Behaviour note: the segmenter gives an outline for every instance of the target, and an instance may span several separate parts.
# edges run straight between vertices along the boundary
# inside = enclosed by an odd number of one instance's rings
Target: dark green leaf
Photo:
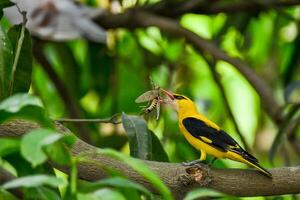
[[[20,141],[16,139],[8,138],[0,138],[0,157],[2,157],[11,153],[13,153],[19,150],[20,146]]]
[[[151,135],[148,133],[148,129],[145,120],[139,117],[126,115],[125,113],[122,113],[122,120],[123,126],[125,130],[128,135],[130,148],[130,155],[141,159],[149,160],[151,159],[152,145]]]
[[[57,61],[57,65],[53,65],[53,67],[55,67],[57,72],[60,76],[62,80],[74,97],[80,97],[80,74],[80,68],[78,64],[70,47],[65,43],[51,43],[49,44],[48,45],[50,51],[51,49],[54,54],[53,60]],[[65,67],[60,67],[63,66]]]
[[[151,160],[165,162],[169,162],[169,160],[168,156],[163,147],[159,139],[158,138],[152,131],[148,130],[149,131],[149,135],[151,135],[152,147],[152,151]]]
[[[6,99],[0,103],[0,124],[7,120],[20,118],[23,119],[27,119],[35,121],[47,127],[54,127],[51,121],[46,115],[45,111],[44,110],[41,106],[41,102],[38,98],[28,94],[16,94]]]
[[[7,97],[8,95],[9,82],[9,78],[11,74],[11,70],[13,63],[13,49],[11,45],[10,41],[7,36],[2,27],[1,25],[0,28],[0,101]]]
[[[32,188],[27,188],[25,191],[25,199],[30,199],[47,200],[59,200],[61,199],[57,193],[51,189],[50,188],[42,187],[30,187]]]
[[[100,95],[101,98],[106,96],[110,88],[106,86],[109,85],[111,80],[111,76],[115,67],[114,64],[114,59],[107,50],[107,46],[106,45],[89,42],[88,45],[88,50],[86,55],[88,60],[88,64],[91,75],[91,80],[92,88],[96,90]]]
[[[3,15],[3,11],[1,9],[0,11],[0,21],[2,19]]]
[[[69,151],[66,147],[64,143],[60,142],[56,142],[44,148],[46,153],[50,159],[56,163],[61,164],[59,165],[64,165],[66,166],[70,164],[71,160],[71,155]]]
[[[192,200],[196,199],[203,198],[213,199],[222,197],[226,196],[225,194],[212,189],[204,188],[199,188],[201,189],[196,189],[191,191],[185,196],[184,200]]]
[[[35,175],[31,176],[27,176],[15,179],[4,184],[1,186],[5,189],[10,189],[22,187],[36,187],[44,185],[47,185],[53,187],[57,187],[62,185],[65,184],[63,180],[54,176],[44,175]]]
[[[2,10],[4,8],[9,7],[15,5],[15,3],[14,3],[9,0],[0,0],[0,9]]]
[[[149,169],[147,165],[142,162],[143,161],[128,156],[124,154],[122,154],[116,151],[108,149],[104,150],[98,150],[99,152],[100,153],[111,157],[121,161],[125,163],[131,167],[150,182],[154,188],[156,188],[163,197],[165,200],[169,200],[173,199],[173,198],[169,189],[160,179],[154,172]]]
[[[10,75],[10,94],[18,93],[22,92],[26,92],[29,90],[31,82],[32,64],[32,52],[31,37],[29,31],[22,25],[18,25],[14,26],[9,30],[7,34],[13,48],[15,58],[13,67],[15,67],[15,71],[14,75]]]
[[[114,178],[109,178],[95,182],[86,184],[81,187],[80,186],[80,191],[85,193],[89,193],[98,189],[101,188],[108,186],[120,188],[131,188],[139,191],[147,195],[148,196],[152,195],[151,194],[145,187],[141,185],[124,178],[118,177],[112,177]]]

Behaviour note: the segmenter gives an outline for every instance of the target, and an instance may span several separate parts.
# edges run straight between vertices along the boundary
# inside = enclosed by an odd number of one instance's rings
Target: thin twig
[[[216,70],[216,64],[214,60],[213,61],[209,61],[204,55],[204,58],[210,67],[213,77],[216,83],[219,88],[221,95],[224,101],[225,107],[229,116],[231,119],[233,123],[235,129],[245,148],[249,153],[250,151],[250,149],[246,141],[246,140],[241,132],[241,131],[235,118],[228,99],[226,93],[225,89],[220,79],[219,75]]]
[[[282,141],[282,137],[285,132],[288,128],[293,118],[297,112],[300,107],[300,103],[299,105],[293,105],[290,110],[286,115],[284,121],[281,123],[279,128],[272,145],[270,150],[269,157],[270,162],[273,164],[273,159],[277,149],[279,145]],[[291,134],[290,132],[289,134]]]
[[[121,114],[116,114],[111,117],[107,118],[95,119],[77,119],[79,118],[75,119],[65,118],[57,119],[54,121],[61,122],[80,122],[97,123],[105,123],[118,124],[122,123],[122,121],[118,119],[120,115]]]

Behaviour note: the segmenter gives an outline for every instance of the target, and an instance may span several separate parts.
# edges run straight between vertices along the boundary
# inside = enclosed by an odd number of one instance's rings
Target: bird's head
[[[175,110],[179,112],[180,111],[191,111],[189,112],[195,111],[197,110],[195,105],[193,101],[187,97],[183,95],[179,94],[176,94],[168,91],[161,88],[161,89],[166,96],[169,97],[170,101],[166,103],[172,104],[171,105]]]

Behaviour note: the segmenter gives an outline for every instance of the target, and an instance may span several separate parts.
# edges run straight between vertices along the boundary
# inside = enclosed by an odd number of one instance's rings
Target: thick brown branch
[[[175,21],[171,19],[162,17],[138,10],[130,10],[122,14],[114,15],[103,15],[95,20],[102,26],[106,28],[121,28],[119,27],[132,28],[145,27],[156,26],[162,30],[173,34],[179,36],[186,38],[196,49],[203,53],[207,53],[214,57],[214,59],[218,60],[222,60],[227,62],[231,64],[245,77],[258,93],[261,99],[266,111],[274,122],[278,123],[278,124],[282,122],[282,117],[279,112],[280,107],[274,97],[271,90],[265,81],[254,72],[251,67],[246,64],[241,60],[237,58],[229,57],[225,52],[220,49],[213,43],[182,27]]]
[[[171,163],[164,163],[149,161],[144,161],[152,170],[156,172],[170,189],[176,198],[177,199],[182,199],[183,195],[194,188],[203,186],[216,189],[225,193],[237,196],[259,196],[272,195],[293,194],[300,193],[300,167],[293,167],[277,168],[270,170],[273,175],[273,179],[268,178],[256,170],[228,169],[219,169],[209,168],[201,166],[193,169],[184,167],[179,164]],[[74,154],[81,154],[84,152],[89,152],[89,158],[95,162],[93,163],[79,163],[78,170],[79,177],[86,180],[94,181],[105,177],[105,173],[99,168],[99,164],[112,167],[120,171],[133,180],[142,184],[151,189],[153,189],[148,182],[128,166],[107,156],[97,153],[97,148],[90,145],[80,140],[78,140],[72,150]],[[0,125],[0,137],[6,137],[21,136],[28,131],[38,127],[36,124],[24,121],[15,121]],[[70,131],[58,123],[58,130],[63,133],[69,132]]]
[[[249,1],[229,2],[212,0],[206,1],[208,0],[190,0],[188,1],[184,1],[180,3],[176,2],[168,1],[162,1],[156,4],[149,6],[145,7],[146,10],[151,12],[165,16],[173,17],[177,17],[183,14],[187,13],[210,14],[226,13],[233,14],[231,13],[252,12],[256,12],[273,9],[276,9],[293,6],[300,5],[300,0],[288,0],[284,1],[280,0],[270,1]]]

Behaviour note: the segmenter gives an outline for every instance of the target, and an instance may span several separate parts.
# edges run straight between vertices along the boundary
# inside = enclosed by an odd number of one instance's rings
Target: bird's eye
[[[174,98],[178,100],[187,99],[185,97],[178,95],[174,95]]]

